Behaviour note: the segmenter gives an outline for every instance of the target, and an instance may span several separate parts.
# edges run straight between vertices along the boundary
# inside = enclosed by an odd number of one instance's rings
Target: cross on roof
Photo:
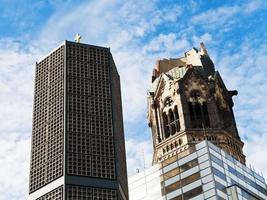
[[[77,33],[74,40],[75,42],[80,43],[80,41],[82,37],[79,33]]]

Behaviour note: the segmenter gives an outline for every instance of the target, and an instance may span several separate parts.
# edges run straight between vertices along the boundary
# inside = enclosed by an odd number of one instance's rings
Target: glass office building
[[[152,167],[129,178],[129,192],[130,200],[156,200],[160,199],[169,200],[184,200],[191,199],[200,200],[204,199],[213,200],[263,200],[267,199],[266,183],[263,177],[240,162],[235,159],[223,150],[206,140],[203,141],[173,157],[162,162],[152,166]]]

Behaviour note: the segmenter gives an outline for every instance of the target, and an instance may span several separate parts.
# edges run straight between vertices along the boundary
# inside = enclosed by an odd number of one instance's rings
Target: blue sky
[[[34,63],[42,58],[66,39],[72,40],[77,32],[83,36],[82,42],[110,47],[121,76],[127,155],[128,168],[129,174],[133,174],[136,168],[143,168],[141,148],[145,153],[146,166],[151,164],[151,150],[150,131],[147,126],[146,113],[146,90],[150,83],[152,69],[157,59],[161,58],[180,57],[186,51],[193,47],[198,47],[201,40],[205,43],[211,57],[222,76],[228,89],[236,89],[240,92],[234,99],[235,105],[234,109],[240,135],[245,143],[244,151],[247,156],[247,163],[253,165],[256,170],[263,173],[267,178],[267,160],[263,159],[267,153],[266,147],[267,141],[267,108],[265,103],[267,96],[266,70],[267,56],[267,3],[263,0],[222,1],[218,0],[209,1],[199,0],[166,0],[162,1],[150,0],[93,0],[89,1],[53,0],[0,0],[0,118],[1,122],[0,131],[0,199],[23,199],[27,196],[29,164],[34,68]]]

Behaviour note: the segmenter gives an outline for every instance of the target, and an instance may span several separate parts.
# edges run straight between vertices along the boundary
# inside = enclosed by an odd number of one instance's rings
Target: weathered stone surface
[[[237,94],[237,91],[228,91],[219,73],[215,71],[214,66],[203,43],[201,43],[200,50],[194,48],[184,54],[186,55],[181,58],[158,60],[152,74],[152,83],[149,89],[148,96],[148,119],[152,132],[154,151],[153,162],[157,163],[181,152],[199,142],[206,139],[221,147],[238,160],[245,164],[245,157],[242,150],[243,144],[239,137],[232,108],[233,104],[232,96]]]

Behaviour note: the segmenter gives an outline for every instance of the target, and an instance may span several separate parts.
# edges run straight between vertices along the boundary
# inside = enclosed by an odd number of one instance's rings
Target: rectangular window
[[[225,186],[220,183],[216,181],[215,180],[215,185],[216,189],[218,189],[223,192],[227,194],[226,190],[226,186]]]
[[[212,169],[212,170],[214,174],[215,175],[220,178],[226,181],[226,175],[217,169],[216,170],[213,166]]]
[[[173,177],[179,174],[179,168],[176,168],[168,172],[163,175],[163,180],[162,181],[168,180],[168,179]]]
[[[174,169],[173,169],[170,171],[162,175],[162,181],[168,180],[168,179],[173,177],[192,168],[198,165],[198,161],[199,160],[195,159],[190,161],[189,162],[184,164],[179,167],[177,167]]]
[[[190,176],[183,179],[181,181],[182,185],[181,183],[182,187],[191,183],[199,179],[200,179],[200,174],[198,171],[197,173],[190,175]]]
[[[202,193],[203,191],[202,186],[200,186],[187,192],[183,194],[183,199],[186,200],[196,196]]]
[[[175,156],[174,156],[170,158],[166,160],[165,159],[162,163],[161,161],[161,166],[162,168],[176,161],[177,161],[177,157]]]
[[[169,200],[183,200],[183,199],[182,195],[178,195],[180,196],[177,196]]]
[[[164,195],[169,193],[182,187],[181,186],[180,180],[166,187],[164,192],[163,193]]]
[[[224,167],[223,162],[223,161],[211,154],[210,155],[212,161],[213,161],[222,167]]]
[[[191,175],[170,185],[165,188],[165,192],[164,190],[163,193],[164,195],[174,191],[178,189],[195,181],[200,179],[200,173],[198,172],[196,173]]]
[[[198,161],[199,160],[195,159],[187,163],[185,163],[185,164],[180,166],[179,169],[180,167],[180,173],[181,173],[190,169],[198,165]]]
[[[250,200],[257,200],[259,199],[255,197],[248,193],[242,189],[241,188],[242,197],[243,197]]]

